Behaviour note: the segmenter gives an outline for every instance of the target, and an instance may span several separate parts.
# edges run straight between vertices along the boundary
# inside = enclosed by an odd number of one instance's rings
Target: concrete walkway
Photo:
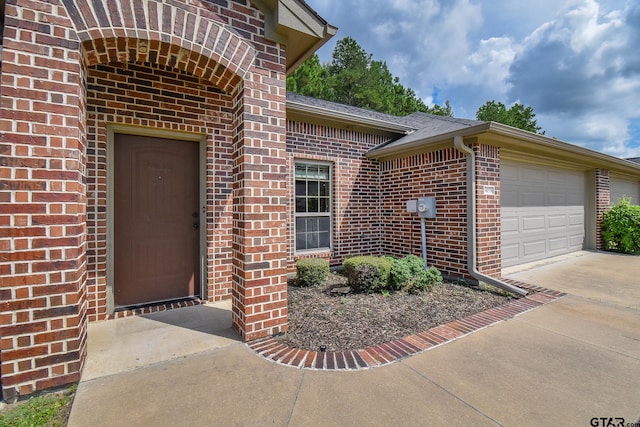
[[[510,278],[552,288],[571,293],[559,300],[441,346],[383,367],[360,371],[332,372],[297,369],[278,365],[259,357],[219,322],[217,331],[204,331],[199,321],[172,327],[176,332],[171,339],[170,324],[156,319],[155,329],[114,326],[131,339],[145,342],[148,348],[169,340],[178,348],[184,334],[190,342],[213,341],[209,348],[182,346],[180,354],[168,350],[169,360],[134,363],[117,362],[104,374],[88,368],[79,386],[68,426],[152,425],[156,426],[283,425],[457,425],[590,425],[591,418],[618,417],[631,424],[640,414],[640,312],[638,308],[640,282],[640,259],[597,253],[582,253],[561,262],[534,267],[518,272],[507,272]],[[94,341],[100,336],[95,325],[115,325],[119,320],[89,326],[89,366],[101,366],[98,354],[108,354],[108,346],[98,353]],[[602,280],[600,262],[612,273]],[[110,341],[118,342],[117,334],[108,331]],[[627,297],[621,299],[617,292],[621,287]],[[124,372],[117,373],[119,363]]]

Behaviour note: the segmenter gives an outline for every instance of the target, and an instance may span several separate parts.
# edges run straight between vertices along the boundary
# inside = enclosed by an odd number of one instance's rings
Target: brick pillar
[[[7,1],[3,44],[0,122],[0,351],[2,398],[10,400],[17,396],[79,380],[86,349],[85,264],[85,126],[83,74],[78,42],[64,38],[74,34],[63,8],[48,1],[34,0],[17,7],[14,1]]]
[[[233,181],[233,326],[246,340],[250,340],[286,331],[287,323],[287,236],[286,226],[287,204],[287,176],[285,106],[285,74],[260,70],[251,74],[236,94]]]
[[[494,277],[500,277],[501,273],[501,224],[500,201],[500,161],[499,148],[488,145],[477,145],[473,147],[476,153],[476,182],[477,250],[477,269],[482,273]]]
[[[595,174],[596,209],[596,249],[600,250],[604,250],[604,244],[601,233],[601,226],[604,213],[610,206],[610,187],[609,170],[596,169]]]

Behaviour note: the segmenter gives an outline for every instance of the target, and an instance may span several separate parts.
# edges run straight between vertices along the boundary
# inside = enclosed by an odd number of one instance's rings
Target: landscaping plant
[[[392,260],[387,257],[365,256],[356,256],[345,260],[343,264],[348,281],[349,286],[356,292],[380,292],[388,287],[390,271],[392,264]]]
[[[440,271],[434,267],[425,268],[425,261],[421,258],[414,255],[409,255],[402,258],[387,256],[383,257],[363,256],[350,258],[344,261],[345,272],[349,282],[349,286],[356,292],[380,292],[388,295],[392,291],[402,290],[411,293],[415,293],[430,290],[434,285],[443,281]]]
[[[297,282],[299,286],[318,286],[326,280],[329,274],[329,263],[326,259],[314,258],[310,258],[306,259],[301,259],[296,262],[297,274]]]
[[[605,250],[629,254],[640,254],[640,206],[632,205],[629,198],[623,198],[604,213],[602,224],[602,235],[605,245]]]

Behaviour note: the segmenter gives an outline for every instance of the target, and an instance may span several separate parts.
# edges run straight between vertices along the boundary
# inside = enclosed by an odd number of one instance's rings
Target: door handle
[[[199,224],[197,223],[193,223],[192,228],[193,229],[195,230],[199,228]]]

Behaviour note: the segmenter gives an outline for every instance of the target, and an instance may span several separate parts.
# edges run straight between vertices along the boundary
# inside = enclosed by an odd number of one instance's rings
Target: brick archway
[[[100,2],[92,2],[93,8],[85,0],[65,0],[65,5],[74,24],[77,36],[83,48],[85,66],[111,62],[149,62],[181,69],[209,81],[226,92],[230,92],[244,78],[253,65],[256,57],[255,48],[229,27],[224,18],[217,14],[213,4],[202,2],[191,5],[168,4],[157,0],[151,0],[143,4],[135,0],[124,0],[120,2],[110,1],[104,5]]]
[[[286,252],[285,87],[285,47],[264,39],[264,15],[250,3],[231,2],[226,7],[213,2],[194,0],[167,3],[155,0],[142,3],[136,0],[101,1],[63,0],[57,6],[46,0],[34,0],[25,6],[7,5],[3,50],[3,105],[0,120],[5,122],[3,153],[8,159],[0,172],[9,178],[0,184],[1,196],[10,203],[0,206],[0,220],[12,226],[7,237],[12,251],[0,260],[1,295],[8,303],[0,306],[0,314],[11,320],[0,325],[0,357],[3,398],[78,381],[85,361],[88,312],[87,252],[91,244],[87,239],[87,128],[86,81],[88,67],[111,63],[149,63],[177,69],[213,84],[228,96],[231,142],[224,152],[231,172],[224,188],[229,202],[228,266],[232,289],[234,326],[246,340],[286,330]]]

